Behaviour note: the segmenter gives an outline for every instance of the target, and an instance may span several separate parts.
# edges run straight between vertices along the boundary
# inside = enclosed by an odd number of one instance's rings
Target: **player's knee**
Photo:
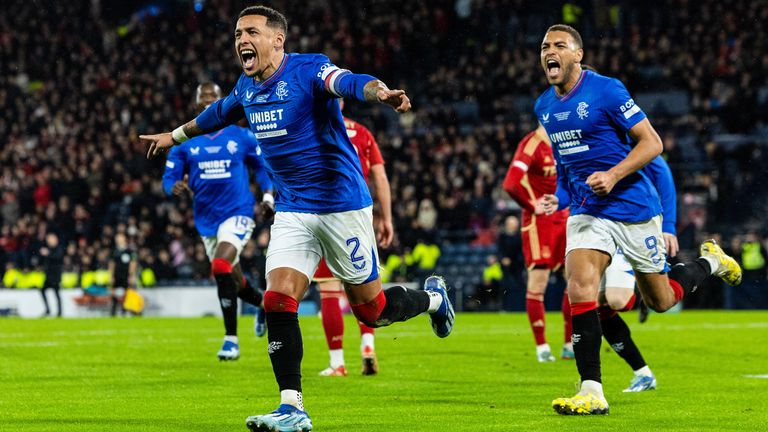
[[[571,302],[578,302],[594,300],[597,296],[597,286],[586,281],[572,277],[567,280],[567,288]]]
[[[526,290],[526,299],[529,300],[543,301],[544,299],[544,293],[542,292],[538,292],[530,290]]]
[[[648,296],[644,296],[644,301],[648,307],[650,309],[654,311],[659,313],[664,312],[670,309],[676,303],[667,301],[663,299],[650,295]]]
[[[608,295],[606,297],[606,302],[609,307],[613,310],[621,312],[627,311],[631,310],[634,305],[635,297],[633,293],[630,295],[621,294],[612,296]]]
[[[211,267],[212,273],[215,275],[221,274],[232,273],[233,266],[228,260],[221,258],[215,258],[212,260]]]
[[[362,304],[351,305],[351,308],[356,318],[368,327],[376,328],[386,324],[379,320],[380,316],[386,305],[387,301],[384,293],[382,289],[372,300]]]
[[[268,290],[264,295],[263,303],[265,312],[289,312],[296,313],[298,310],[298,306],[299,302],[292,296],[279,292]]]

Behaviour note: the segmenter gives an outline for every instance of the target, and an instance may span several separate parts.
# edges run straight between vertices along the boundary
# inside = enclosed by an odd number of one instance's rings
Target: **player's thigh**
[[[379,279],[377,248],[372,223],[371,206],[362,209],[344,212],[320,215],[321,224],[316,233],[322,245],[325,259],[328,266],[332,273],[347,285],[364,285]]]
[[[239,262],[239,256],[245,246],[251,237],[255,224],[252,218],[245,216],[234,216],[227,219],[218,226],[216,237],[203,237],[203,241],[206,248],[206,253],[210,260],[217,258],[221,258],[225,259],[234,265]]]
[[[587,215],[575,215],[568,218],[566,232],[565,276],[568,286],[569,297],[572,302],[579,302],[596,301],[603,274],[616,250],[616,246],[610,231],[602,219]]]
[[[323,254],[321,244],[313,232],[318,223],[318,215],[312,214],[285,212],[277,212],[270,231],[271,235],[266,258],[267,289],[290,295],[302,295],[312,277]]]
[[[571,303],[597,301],[598,292],[602,276],[605,269],[609,264],[611,257],[606,252],[592,249],[576,249],[569,252],[566,257],[565,268],[565,274],[569,298]]]

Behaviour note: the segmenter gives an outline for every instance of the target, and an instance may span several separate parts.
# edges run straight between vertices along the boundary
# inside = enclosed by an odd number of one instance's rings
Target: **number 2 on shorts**
[[[353,237],[346,240],[347,247],[354,244],[353,248],[350,254],[350,258],[353,264],[356,269],[361,270],[365,268],[366,263],[364,257],[357,255],[360,246],[360,242],[357,237]],[[355,263],[360,261],[364,261],[359,265]]]

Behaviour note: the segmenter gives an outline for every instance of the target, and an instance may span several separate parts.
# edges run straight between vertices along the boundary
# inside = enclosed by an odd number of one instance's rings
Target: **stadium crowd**
[[[767,233],[755,215],[765,212],[767,187],[763,168],[768,162],[759,137],[768,131],[768,39],[763,23],[768,21],[768,4],[743,0],[656,0],[642,3],[614,0],[560,2],[511,0],[481,1],[376,1],[317,0],[304,2],[270,1],[289,18],[288,51],[326,53],[337,65],[379,76],[393,86],[408,89],[415,110],[398,118],[381,107],[366,108],[350,103],[345,114],[368,125],[376,136],[384,156],[393,192],[393,210],[398,240],[392,250],[397,257],[407,248],[444,241],[449,233],[464,232],[464,240],[493,245],[505,215],[519,211],[500,186],[519,139],[534,127],[533,102],[546,85],[539,63],[538,46],[546,26],[559,21],[579,27],[588,48],[585,63],[625,82],[633,95],[646,94],[652,106],[644,106],[662,136],[679,189],[679,230],[682,249],[691,250],[706,234],[720,232],[739,241],[766,244]],[[22,274],[39,266],[37,253],[49,229],[58,232],[66,247],[65,271],[76,273],[105,268],[116,232],[127,234],[146,273],[142,283],[153,284],[155,280],[208,279],[210,266],[194,229],[190,198],[166,198],[159,183],[164,161],[148,161],[138,133],[161,131],[191,118],[193,91],[200,81],[215,80],[227,91],[240,73],[232,48],[232,19],[242,6],[240,1],[199,2],[201,11],[191,3],[158,2],[158,6],[139,6],[147,2],[126,2],[117,7],[98,0],[70,2],[13,0],[5,7],[15,13],[0,16],[0,242],[2,266]],[[243,252],[243,263],[260,279],[269,221],[258,220],[253,244]],[[8,277],[5,286],[19,285],[18,278]],[[758,280],[765,284],[764,260]]]

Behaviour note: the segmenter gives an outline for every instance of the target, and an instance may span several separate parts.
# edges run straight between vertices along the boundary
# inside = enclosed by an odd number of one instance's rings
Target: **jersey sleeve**
[[[656,188],[661,200],[663,221],[662,224],[662,232],[676,235],[676,218],[677,214],[676,201],[676,189],[670,168],[666,162],[662,157],[657,156],[644,168],[644,172],[649,176],[651,181]]]
[[[197,116],[196,121],[199,128],[205,133],[216,131],[237,122],[245,117],[244,109],[241,103],[239,88],[243,79],[243,74],[236,84],[234,89],[225,97],[216,101],[206,108],[202,113]]]
[[[254,176],[262,191],[271,191],[273,187],[272,181],[268,171],[267,166],[263,158],[262,153],[255,135],[249,129],[242,129],[243,136],[246,147],[245,164],[253,170]]]
[[[172,148],[168,155],[165,165],[165,168],[162,180],[163,189],[167,195],[171,195],[173,186],[176,182],[182,180],[183,178],[186,165],[186,154],[182,147],[177,146]]]
[[[645,114],[632,98],[624,85],[621,81],[615,79],[611,79],[606,87],[605,91],[601,93],[606,112],[612,122],[620,127],[624,132],[628,131],[639,122],[647,118]]]
[[[342,97],[365,101],[363,89],[367,83],[376,79],[375,77],[365,74],[355,74],[346,69],[340,68],[332,63],[327,56],[318,54],[315,58],[311,65],[313,76],[313,91],[317,94],[324,94],[334,97]]]
[[[530,202],[530,198],[522,186],[521,181],[528,171],[533,162],[536,151],[542,141],[535,137],[532,132],[520,141],[503,183],[504,190],[523,208],[532,212],[535,211],[535,203]]]

